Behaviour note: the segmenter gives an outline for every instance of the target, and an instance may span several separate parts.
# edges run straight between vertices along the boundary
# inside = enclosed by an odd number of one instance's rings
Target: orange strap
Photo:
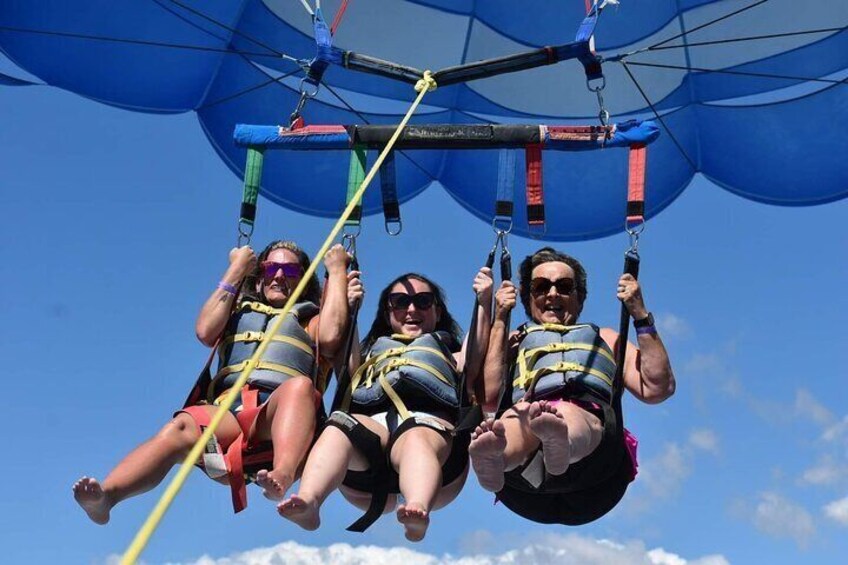
[[[644,205],[646,178],[646,159],[647,149],[645,144],[635,144],[630,146],[629,157],[628,188],[627,217],[627,224],[631,227],[638,224],[644,223]]]

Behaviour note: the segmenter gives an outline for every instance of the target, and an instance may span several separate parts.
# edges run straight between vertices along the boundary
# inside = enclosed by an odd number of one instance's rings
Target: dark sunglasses
[[[262,273],[265,279],[269,280],[274,278],[279,270],[281,269],[285,278],[296,278],[302,275],[303,271],[299,263],[281,263],[270,261],[265,261],[261,263]]]
[[[575,283],[573,279],[567,278],[563,278],[553,281],[546,278],[535,278],[531,281],[530,288],[531,294],[536,297],[548,294],[552,287],[556,288],[557,293],[564,296],[571,295],[575,289]]]
[[[432,307],[435,302],[435,295],[431,292],[423,292],[415,294],[395,293],[390,293],[388,297],[389,304],[392,309],[405,310],[412,304],[419,310],[426,310]]]

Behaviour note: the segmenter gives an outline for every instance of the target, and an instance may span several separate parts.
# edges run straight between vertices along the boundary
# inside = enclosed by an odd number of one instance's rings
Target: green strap
[[[364,180],[366,173],[366,147],[362,144],[354,144],[350,161],[348,183],[346,198],[346,205],[348,205]],[[356,205],[348,220],[345,222],[345,226],[359,226],[361,219],[361,202]]]
[[[264,156],[264,150],[256,147],[248,147],[247,154],[244,177],[244,188],[239,223],[240,244],[242,237],[246,238],[248,244],[252,233],[256,215],[256,204],[261,181]]]

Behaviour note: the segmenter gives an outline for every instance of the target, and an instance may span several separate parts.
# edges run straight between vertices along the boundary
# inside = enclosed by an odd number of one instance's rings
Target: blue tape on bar
[[[321,149],[325,150],[340,149],[349,149],[351,145],[351,139],[343,126],[313,126],[294,131],[290,131],[279,126],[265,126],[238,124],[235,129],[234,136],[234,141],[237,146],[253,146],[271,149],[306,150]]]

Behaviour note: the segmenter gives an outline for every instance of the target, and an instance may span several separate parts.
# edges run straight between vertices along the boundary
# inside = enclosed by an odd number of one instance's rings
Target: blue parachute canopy
[[[235,124],[287,125],[304,89],[316,94],[301,111],[307,124],[397,124],[416,94],[409,83],[345,68],[339,64],[363,55],[415,69],[440,69],[573,42],[586,15],[586,0],[538,0],[529,4],[502,0],[352,0],[331,38],[298,2],[277,0],[84,0],[0,1],[0,48],[19,71],[0,72],[0,85],[31,85],[30,77],[105,103],[136,111],[170,113],[193,111],[218,154],[239,175],[244,170],[245,150],[232,142]],[[662,136],[648,148],[646,213],[653,216],[671,203],[699,172],[722,187],[748,199],[779,205],[814,205],[848,196],[848,142],[839,125],[848,123],[848,1],[820,0],[814,7],[791,0],[656,0],[650,3],[625,0],[607,3],[589,44],[604,61],[601,96],[613,122],[650,119],[662,125]],[[427,96],[412,123],[598,125],[599,97],[587,87],[585,60],[574,60],[442,87]],[[593,151],[543,153],[546,239],[571,240],[596,238],[620,231],[624,225],[628,168],[627,151],[609,148]],[[498,152],[478,149],[403,150],[397,157],[398,197],[402,203],[436,183],[481,220],[492,221],[497,186]],[[338,216],[346,199],[347,151],[278,151],[266,157],[262,194],[290,209],[322,216]],[[528,235],[522,190],[516,189],[515,233]],[[370,189],[362,211],[367,214],[380,211],[380,190]],[[343,1],[321,1],[328,27]],[[321,86],[304,79],[310,62]],[[524,167],[517,167],[517,187],[523,186]]]

